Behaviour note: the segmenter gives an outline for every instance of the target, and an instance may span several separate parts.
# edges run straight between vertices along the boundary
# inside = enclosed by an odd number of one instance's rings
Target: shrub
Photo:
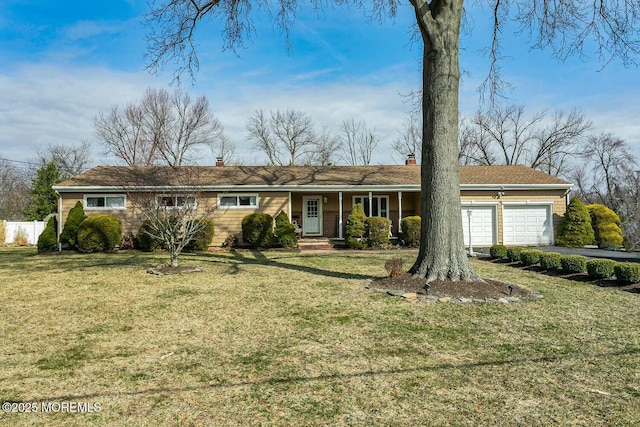
[[[60,241],[64,247],[67,247],[75,250],[77,246],[77,231],[79,226],[87,217],[84,212],[82,204],[79,200],[69,212],[62,231],[60,235]]]
[[[592,278],[606,278],[614,276],[614,270],[617,263],[613,260],[605,259],[594,259],[587,261],[586,267],[588,275]]]
[[[522,263],[526,266],[531,266],[539,263],[540,259],[540,256],[543,252],[539,250],[531,249],[525,249],[520,252],[520,259]]]
[[[53,251],[57,249],[57,220],[53,215],[48,221],[46,227],[40,235],[38,239],[37,245],[38,249],[38,253],[41,253],[49,251]]]
[[[593,229],[591,223],[591,218],[587,209],[577,197],[573,197],[562,220],[556,241],[558,245],[568,247],[581,247],[593,243],[595,240]]]
[[[93,215],[84,220],[79,226],[77,234],[77,246],[79,251],[86,253],[105,251],[113,250],[121,241],[122,237],[121,224],[120,220],[116,217],[112,215]]]
[[[186,250],[191,251],[206,251],[208,248],[213,238],[215,230],[214,224],[213,220],[204,219],[202,226],[195,234],[189,243],[185,247]]]
[[[128,232],[123,234],[122,239],[120,245],[119,244],[120,249],[135,249],[137,246],[136,238],[134,234],[132,232]]]
[[[28,246],[29,244],[28,234],[27,234],[26,230],[21,227],[18,227],[15,233],[14,238],[14,245],[19,246]]]
[[[297,238],[295,230],[295,225],[291,223],[287,214],[282,210],[275,218],[275,228],[274,232],[276,241],[278,245],[287,248],[295,248],[297,245]]]
[[[421,222],[421,216],[410,216],[402,219],[401,222],[402,234],[402,238],[406,246],[413,247],[418,247],[420,244]]]
[[[543,252],[540,256],[540,265],[543,269],[548,270],[555,270],[561,268],[561,261],[562,255],[558,253],[552,252]]]
[[[390,222],[387,218],[377,217],[370,217],[366,219],[365,224],[369,231],[368,240],[368,245],[372,247],[380,248],[384,246],[389,244]]]
[[[152,227],[150,220],[146,220],[142,222],[142,223],[138,231],[136,242],[136,247],[141,250],[147,252],[152,252],[162,247],[162,243],[160,240],[153,237],[148,233],[154,234],[155,232]]]
[[[248,243],[254,249],[267,247],[271,246],[273,239],[273,219],[269,214],[255,213],[244,217],[242,221],[242,234],[244,242]]]
[[[640,282],[640,264],[634,263],[630,263],[627,262],[623,263],[619,263],[615,266],[614,270],[614,274],[617,280],[624,283],[635,283]]]
[[[400,275],[404,271],[402,258],[395,257],[390,259],[385,262],[385,268],[389,276],[390,277],[394,277]]]
[[[520,261],[520,252],[524,249],[517,247],[512,247],[507,249],[507,254],[506,256],[509,261],[513,262]]]
[[[354,205],[353,209],[348,217],[346,231],[346,238],[345,240],[346,246],[350,248],[361,249],[365,248],[367,244],[366,233],[366,224],[365,226],[366,216],[363,209],[363,205],[358,203]]]
[[[620,228],[620,218],[615,212],[606,206],[601,204],[592,204],[585,207],[588,209],[591,218],[593,231],[594,229],[595,240],[599,247],[611,247],[618,248],[622,246],[623,242],[622,230]]]
[[[235,235],[231,234],[230,234],[224,239],[226,240],[222,243],[222,247],[227,249],[230,250],[235,250],[237,247],[238,243],[238,239]]]
[[[582,273],[586,272],[587,257],[579,255],[566,255],[561,257],[561,264],[562,270],[568,273]]]
[[[507,250],[506,246],[502,245],[494,245],[490,247],[490,256],[493,258],[502,259],[507,257]]]

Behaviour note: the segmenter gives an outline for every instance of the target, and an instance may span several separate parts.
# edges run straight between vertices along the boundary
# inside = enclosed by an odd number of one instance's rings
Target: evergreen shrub
[[[507,257],[507,247],[503,245],[494,245],[490,247],[490,256],[493,258],[498,259],[502,259]]]
[[[591,223],[591,217],[588,211],[579,198],[573,196],[560,225],[559,232],[556,242],[558,245],[568,247],[580,247],[591,244],[595,241],[594,232]]]
[[[275,218],[275,228],[274,232],[277,245],[287,248],[295,248],[297,245],[297,237],[295,231],[295,225],[291,223],[287,214],[282,210]]]
[[[624,283],[636,283],[640,282],[640,264],[634,263],[624,262],[626,263],[619,263],[615,266],[614,270],[614,274],[617,280]]]
[[[76,249],[77,245],[77,232],[80,225],[87,217],[84,212],[82,202],[77,201],[73,208],[70,209],[62,231],[60,235],[60,241],[64,248]]]
[[[526,266],[531,266],[539,263],[540,259],[540,256],[543,252],[539,250],[531,249],[525,249],[520,252],[520,261]]]
[[[523,249],[524,248],[516,247],[511,247],[507,249],[507,259],[511,262],[521,261],[520,260],[520,254]]]
[[[362,204],[359,203],[354,205],[353,209],[347,219],[346,236],[345,242],[347,247],[357,249],[362,249],[367,246],[366,227],[365,223],[366,217]]]
[[[568,273],[582,273],[586,272],[586,265],[588,258],[584,256],[578,255],[566,255],[561,257],[561,264],[562,270]]]
[[[79,251],[86,253],[108,251],[112,250],[122,241],[121,221],[113,215],[93,215],[84,220],[79,226],[77,234],[77,246]]]
[[[556,270],[561,269],[561,261],[562,255],[558,253],[552,252],[543,252],[540,256],[540,265],[543,269],[548,270]]]
[[[586,267],[589,277],[599,279],[612,277],[614,274],[614,270],[617,263],[616,261],[607,259],[593,259],[588,261],[587,262]]]
[[[420,244],[421,222],[421,216],[410,216],[402,219],[401,222],[402,234],[402,238],[407,246],[412,247],[418,247]]]
[[[55,251],[57,248],[57,220],[53,215],[48,221],[46,227],[40,235],[37,243],[38,253],[41,253],[49,251]]]
[[[369,231],[368,240],[368,245],[372,247],[379,248],[389,244],[390,222],[387,218],[377,217],[370,217],[366,219],[365,224]]]
[[[188,251],[206,251],[208,248],[214,236],[215,228],[213,220],[204,219],[202,226],[195,234],[189,243],[184,247]]]
[[[139,228],[138,233],[136,240],[136,247],[141,250],[147,252],[152,252],[161,248],[163,245],[161,241],[151,236],[149,233],[155,234],[155,230],[152,228],[150,220],[144,220]]]
[[[253,249],[270,247],[274,241],[273,232],[273,217],[267,214],[259,213],[254,213],[244,217],[242,221],[242,234],[244,242],[248,243]]]
[[[595,240],[599,247],[608,247],[617,248],[622,247],[623,241],[622,231],[620,227],[620,218],[615,212],[606,206],[601,204],[592,204],[586,206],[591,217],[592,223],[592,227],[594,231]]]

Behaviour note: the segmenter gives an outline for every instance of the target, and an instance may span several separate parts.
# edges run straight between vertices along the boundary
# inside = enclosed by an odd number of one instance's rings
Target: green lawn
[[[146,274],[146,267],[166,263],[166,256],[143,254],[114,254],[37,256],[34,250],[0,248],[0,401],[100,403],[100,413],[0,413],[1,425],[114,425],[139,426],[162,425],[232,426],[263,425],[446,425],[457,426],[640,425],[640,298],[636,295],[478,261],[473,266],[484,277],[517,283],[541,291],[545,299],[508,305],[414,303],[363,290],[364,279],[385,274],[384,261],[400,254],[409,265],[416,252],[342,252],[297,254],[285,252],[183,255],[183,264],[203,266],[205,272],[163,277]]]

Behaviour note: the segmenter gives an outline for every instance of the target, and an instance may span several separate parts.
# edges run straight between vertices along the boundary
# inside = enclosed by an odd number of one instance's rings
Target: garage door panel
[[[463,207],[461,213],[462,217],[464,241],[465,246],[469,246],[469,219],[467,213],[468,209],[472,211],[471,224],[471,233],[474,246],[490,246],[495,244],[495,231],[496,227],[495,222],[495,207],[491,206],[479,207],[476,206],[472,207]]]
[[[527,245],[552,244],[552,233],[551,210],[549,206],[516,206],[503,206],[503,239],[505,245]]]

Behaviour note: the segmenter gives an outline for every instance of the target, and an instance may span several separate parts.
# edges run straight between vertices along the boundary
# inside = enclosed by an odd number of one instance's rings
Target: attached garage
[[[497,229],[496,225],[497,219],[496,210],[496,206],[466,206],[462,205],[462,217],[464,240],[465,247],[469,245],[469,224],[471,221],[471,235],[473,246],[490,246],[496,244],[497,238]],[[469,218],[469,211],[471,214],[471,218]]]
[[[553,242],[553,226],[551,210],[551,204],[539,205],[510,205],[503,204],[503,239],[505,245],[520,245],[524,246],[533,245],[551,245]]]

